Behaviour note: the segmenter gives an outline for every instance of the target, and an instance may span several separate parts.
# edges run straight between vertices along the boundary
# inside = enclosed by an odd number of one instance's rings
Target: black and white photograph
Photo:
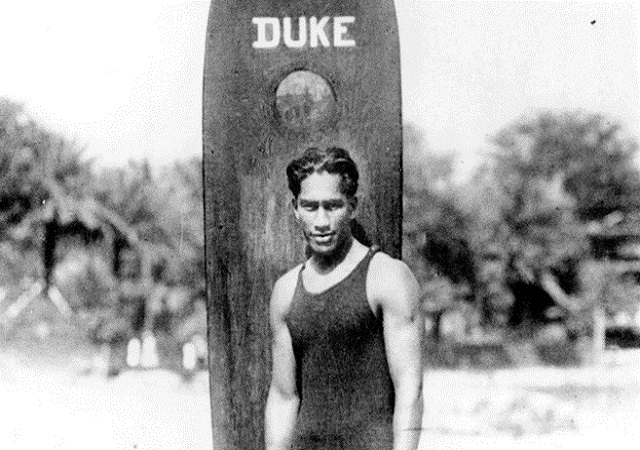
[[[640,105],[638,8],[633,2],[349,0],[117,0],[112,2],[7,0],[0,8],[0,315],[0,449],[197,450],[306,450],[569,449],[588,446],[631,448],[640,440]]]

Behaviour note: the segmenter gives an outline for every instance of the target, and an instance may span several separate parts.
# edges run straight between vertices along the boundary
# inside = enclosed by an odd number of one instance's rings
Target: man
[[[417,448],[422,415],[422,388],[421,341],[423,325],[418,302],[418,287],[415,277],[404,263],[361,243],[352,236],[351,225],[357,205],[358,170],[347,151],[335,147],[324,151],[311,148],[288,166],[287,173],[295,216],[301,227],[307,243],[309,259],[282,276],[275,284],[271,299],[271,313],[273,369],[265,416],[266,450],[340,450],[404,450]]]

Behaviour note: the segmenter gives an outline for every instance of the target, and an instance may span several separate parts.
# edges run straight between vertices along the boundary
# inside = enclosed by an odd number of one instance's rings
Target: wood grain
[[[215,449],[263,449],[263,412],[270,375],[270,341],[268,325],[268,303],[273,282],[287,270],[304,259],[304,243],[293,219],[285,173],[286,165],[309,146],[341,146],[350,151],[361,172],[359,221],[370,239],[392,255],[399,258],[401,245],[401,133],[399,53],[395,11],[391,0],[290,1],[264,0],[248,1],[214,0],[211,6],[206,43],[203,98],[203,145],[205,200],[205,226],[212,416]],[[348,28],[356,43],[356,47],[326,47],[291,49],[282,45],[272,49],[256,49],[251,46],[257,33],[252,17],[292,17],[296,23],[299,16],[354,16],[357,20]],[[292,70],[310,70],[326,79],[336,96],[336,117],[323,126],[307,130],[292,130],[282,125],[275,112],[275,92],[281,80]]]

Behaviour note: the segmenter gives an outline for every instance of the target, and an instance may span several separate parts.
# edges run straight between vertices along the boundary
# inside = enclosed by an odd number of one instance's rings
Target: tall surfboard
[[[213,0],[209,14],[204,71],[203,131],[206,261],[208,305],[209,359],[214,449],[263,449],[263,416],[270,375],[270,340],[267,309],[274,280],[305,258],[303,238],[293,218],[285,172],[287,164],[309,147],[341,146],[349,151],[361,170],[358,220],[368,238],[394,257],[400,257],[401,237],[402,188],[400,70],[397,24],[392,0]]]

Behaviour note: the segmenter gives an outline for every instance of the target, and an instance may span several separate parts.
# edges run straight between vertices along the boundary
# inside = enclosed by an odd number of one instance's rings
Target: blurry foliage
[[[627,211],[640,208],[640,175],[634,161],[638,148],[635,139],[625,139],[621,134],[621,126],[601,115],[574,111],[559,113],[544,111],[533,117],[524,117],[502,129],[493,139],[499,150],[495,154],[495,174],[503,181],[503,185],[515,202],[523,202],[523,186],[535,180],[555,181],[557,196],[564,190],[575,202],[575,214],[582,220],[598,220],[615,211]]]
[[[423,310],[433,317],[437,329],[444,313],[475,303],[484,326],[505,326],[516,315],[526,317],[525,310],[541,299],[520,299],[515,293],[537,286],[544,293],[540,278],[551,273],[565,292],[586,304],[593,301],[588,295],[606,298],[606,308],[611,311],[628,302],[632,287],[615,282],[611,270],[602,267],[598,275],[586,276],[599,290],[587,286],[584,262],[589,253],[587,223],[601,220],[614,211],[626,212],[640,209],[640,174],[633,162],[637,151],[636,141],[622,138],[620,126],[599,115],[576,112],[557,113],[545,111],[531,117],[523,117],[499,131],[494,137],[495,151],[466,184],[455,180],[455,154],[433,152],[416,126],[407,125],[404,130],[404,221],[403,256],[420,281]],[[0,262],[4,283],[15,283],[43,275],[32,263],[40,257],[48,235],[81,229],[98,232],[91,241],[75,242],[70,248],[51,256],[60,259],[55,280],[76,310],[90,312],[121,330],[132,317],[133,300],[163,286],[176,290],[175,300],[165,300],[169,309],[191,310],[204,296],[204,251],[201,161],[196,157],[155,171],[147,162],[131,162],[123,167],[96,170],[75,144],[42,127],[26,114],[22,105],[0,98]],[[96,246],[95,239],[108,235],[112,229],[113,256]]]
[[[3,284],[13,285],[17,291],[24,291],[32,281],[44,275],[43,267],[55,260],[54,281],[75,311],[86,318],[92,331],[108,335],[108,326],[115,326],[121,335],[135,313],[124,311],[136,302],[128,302],[132,290],[145,296],[156,285],[169,286],[186,301],[169,301],[175,308],[187,310],[204,295],[204,253],[201,163],[197,158],[167,166],[155,173],[147,162],[131,163],[125,167],[96,169],[77,145],[44,128],[27,115],[22,105],[6,99],[0,99],[0,268]],[[116,270],[122,262],[127,270]],[[170,299],[179,296],[167,294]]]
[[[416,274],[421,287],[422,306],[425,312],[434,316],[437,324],[442,313],[446,310],[454,307],[458,301],[468,299],[475,282],[475,273],[473,258],[467,240],[467,229],[468,219],[458,204],[453,180],[454,168],[454,155],[440,155],[429,151],[422,135],[413,125],[407,125],[404,129],[403,139],[404,143],[403,152],[404,174],[403,258]]]
[[[495,231],[501,228],[502,245],[507,249],[507,284],[513,292],[542,287],[542,291],[557,302],[560,298],[541,281],[542,277],[555,281],[569,294],[575,294],[576,308],[585,311],[590,288],[579,279],[580,266],[590,257],[587,230],[587,222],[601,220],[614,211],[627,212],[638,208],[640,189],[640,174],[634,160],[637,144],[621,137],[620,126],[597,114],[588,114],[578,111],[558,113],[544,111],[533,117],[524,117],[502,129],[494,138],[497,150],[486,168],[497,191],[494,226]],[[536,308],[530,300],[516,296],[513,311]],[[540,303],[546,295],[540,295]]]
[[[626,279],[621,276],[625,265],[615,261],[607,260],[591,261],[582,265],[579,273],[580,283],[584,288],[585,292],[585,302],[590,305],[601,305],[609,315],[613,315],[619,312],[624,312],[631,313],[635,312],[640,304],[640,285],[634,280]]]
[[[42,239],[42,230],[37,226],[57,215],[63,220],[69,221],[78,217],[82,220],[86,220],[81,207],[77,207],[76,203],[83,194],[84,189],[91,179],[91,163],[82,157],[82,151],[75,144],[56,134],[43,128],[26,114],[22,105],[0,98],[0,240],[10,240],[30,246],[38,245],[38,238]]]
[[[553,293],[547,292],[541,277],[551,274],[560,286],[579,303],[586,304],[589,289],[580,278],[581,266],[590,255],[587,227],[590,221],[599,221],[614,211],[627,212],[640,208],[640,173],[634,161],[637,150],[636,141],[622,137],[620,126],[597,114],[544,111],[534,116],[522,118],[500,130],[493,139],[496,150],[465,184],[456,184],[453,179],[453,155],[440,156],[431,152],[417,129],[409,124],[404,133],[405,181],[404,253],[424,286],[438,277],[444,277],[461,291],[470,290],[471,294],[459,296],[475,300],[485,326],[502,325],[543,316]],[[442,289],[442,282],[438,281],[439,289],[424,288],[426,310],[431,311],[452,307],[455,289]],[[607,301],[621,305],[628,294],[607,295]],[[540,295],[520,295],[537,291]]]
[[[160,175],[155,175],[147,162],[138,163],[130,162],[127,167],[105,170],[97,175],[94,187],[96,199],[114,211],[130,226],[135,229],[141,250],[149,260],[155,271],[162,271],[163,281],[172,284],[191,284],[201,290],[204,277],[204,250],[201,163],[198,159],[194,158],[185,162],[177,162],[161,171]]]

